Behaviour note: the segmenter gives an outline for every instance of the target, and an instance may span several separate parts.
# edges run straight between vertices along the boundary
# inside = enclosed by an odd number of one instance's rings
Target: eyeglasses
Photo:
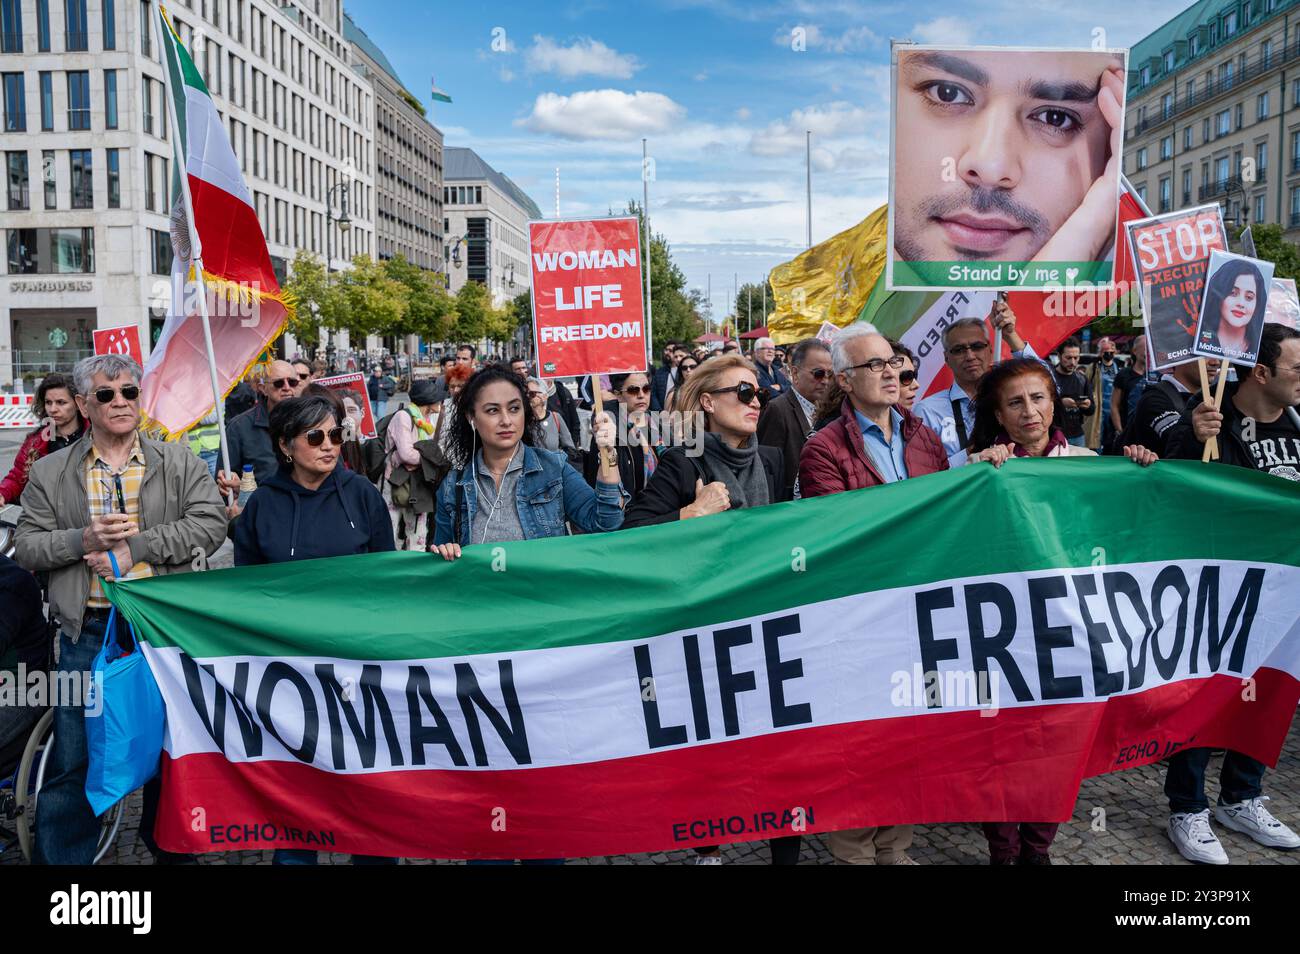
[[[735,393],[739,402],[743,405],[748,405],[753,403],[758,396],[758,390],[757,386],[749,382],[744,382],[735,386],[715,390],[708,392],[712,394]]]
[[[95,389],[93,393],[97,401],[101,404],[110,404],[119,393],[125,400],[132,402],[138,399],[140,394],[140,387],[131,383],[118,389],[110,387],[102,387]]]
[[[845,370],[853,370],[861,368],[865,369],[874,374],[881,374],[887,365],[894,370],[901,369],[905,360],[901,355],[895,355],[889,359],[875,358],[858,365],[852,366]]]
[[[327,431],[320,428],[315,428],[305,432],[305,436],[309,445],[313,447],[321,447],[327,435],[332,445],[342,445],[345,430],[340,426],[334,426]]]
[[[691,364],[683,364],[679,366],[679,373],[684,374],[688,373],[698,367],[698,364],[693,363]]]
[[[906,386],[915,383],[917,379],[917,373],[914,369],[900,372],[899,377],[900,384]]]
[[[626,394],[633,397],[638,397],[642,395],[649,397],[651,394],[651,385],[643,386],[627,386],[622,389],[622,393]]]
[[[964,345],[959,345],[946,349],[946,353],[950,355],[957,356],[964,355],[967,351],[978,353],[988,349],[990,347],[987,341],[977,341],[972,343]]]
[[[542,393],[543,392],[530,390],[528,392],[528,396],[530,400],[536,400],[542,398],[546,396]]]
[[[826,378],[832,373],[829,369],[819,368],[809,372],[814,379],[820,381]]]
[[[270,381],[271,386],[278,390],[286,387],[295,388],[299,385],[300,379],[296,377],[278,378]]]

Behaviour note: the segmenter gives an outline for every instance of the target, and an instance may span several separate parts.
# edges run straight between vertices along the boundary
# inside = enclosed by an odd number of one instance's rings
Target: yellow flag
[[[777,307],[768,322],[769,334],[780,345],[815,336],[825,321],[843,327],[856,319],[884,270],[887,250],[887,204],[875,211],[857,225],[828,239],[773,270],[769,276]]]

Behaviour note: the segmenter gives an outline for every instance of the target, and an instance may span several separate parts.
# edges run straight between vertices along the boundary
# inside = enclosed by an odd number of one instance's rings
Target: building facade
[[[528,289],[530,280],[527,221],[542,218],[540,208],[513,181],[490,166],[471,149],[453,147],[445,150],[443,199],[446,267],[450,290],[454,294],[468,281],[477,281],[489,288],[494,306],[499,307]]]
[[[383,53],[345,12],[344,35],[351,45],[360,71],[371,80],[375,97],[375,257],[380,261],[400,255],[423,269],[442,272],[444,265],[442,225],[443,215],[443,134],[427,119],[421,102],[407,90]]]
[[[0,0],[0,78],[4,100],[0,144],[7,174],[2,223],[7,253],[0,308],[0,385],[12,385],[15,376],[38,377],[92,352],[91,330],[136,324],[146,351],[162,327],[171,259],[168,225],[173,153],[154,0]],[[277,274],[283,282],[288,264],[299,247],[327,257],[337,270],[356,253],[375,255],[375,94],[370,81],[356,70],[351,44],[345,39],[342,0],[303,0],[283,5],[265,0],[175,0],[167,9],[216,103],[249,187]],[[338,228],[343,187],[347,187],[351,228]]]
[[[1200,0],[1134,46],[1130,51],[1124,171],[1154,213],[1217,202],[1222,205],[1228,227],[1280,222],[1291,242],[1300,237],[1300,0]]]

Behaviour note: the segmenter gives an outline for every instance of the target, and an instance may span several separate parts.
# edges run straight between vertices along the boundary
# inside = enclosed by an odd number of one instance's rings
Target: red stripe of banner
[[[274,294],[280,290],[273,270],[260,223],[254,209],[240,198],[193,175],[188,175],[191,195],[202,248],[204,268],[209,272],[234,282],[257,282],[258,290]]]
[[[1228,747],[1275,765],[1300,696],[1300,683],[1287,673],[1263,668],[1252,687],[1228,675],[1176,683],[1100,702],[1006,709],[991,718],[972,711],[930,714],[808,729],[596,763],[500,771],[413,770],[336,776],[297,762],[230,763],[215,753],[163,759],[163,799],[156,834],[163,849],[190,852],[303,847],[373,855],[439,858],[577,857],[660,850],[790,835],[795,805],[807,810],[807,832],[886,824],[1069,819],[1082,778],[1160,761],[1172,743]]]

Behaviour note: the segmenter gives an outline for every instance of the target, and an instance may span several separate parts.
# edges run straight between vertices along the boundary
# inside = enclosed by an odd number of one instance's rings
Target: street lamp
[[[329,189],[326,196],[327,230],[327,286],[329,281],[329,273],[332,272],[333,244],[332,238],[334,217],[333,212],[335,193],[341,190],[341,217],[337,219],[340,230],[344,232],[350,230],[351,222],[348,213],[348,201],[349,187],[346,182],[339,182]]]

